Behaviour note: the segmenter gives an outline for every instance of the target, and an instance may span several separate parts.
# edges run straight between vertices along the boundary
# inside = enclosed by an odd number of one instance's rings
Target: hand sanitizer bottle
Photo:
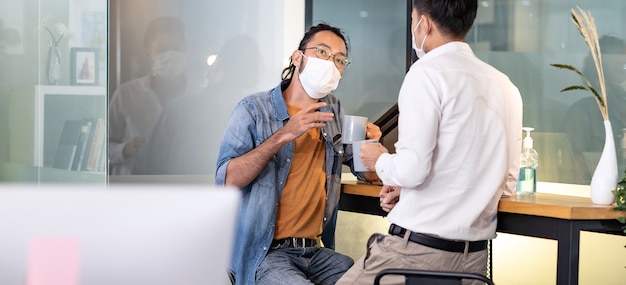
[[[521,129],[526,132],[526,136],[523,140],[523,147],[521,157],[520,169],[516,191],[519,194],[532,194],[536,192],[536,179],[538,163],[538,153],[534,150],[533,145],[533,140],[530,136],[530,132],[534,130],[534,128],[525,127]]]

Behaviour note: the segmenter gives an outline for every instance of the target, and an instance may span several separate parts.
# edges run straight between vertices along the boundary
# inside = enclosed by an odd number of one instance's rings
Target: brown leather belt
[[[271,244],[271,249],[286,248],[300,248],[313,247],[317,247],[318,245],[317,241],[313,239],[301,238],[286,238],[282,239],[274,240]]]
[[[455,241],[442,239],[431,236],[409,231],[410,233],[409,240],[416,243],[429,247],[445,251],[462,253],[465,251],[466,241]],[[480,241],[473,241],[469,242],[468,252],[474,252],[483,250],[487,249],[488,241],[486,240],[482,240]],[[407,230],[397,225],[392,224],[389,229],[389,234],[401,237],[404,237]]]

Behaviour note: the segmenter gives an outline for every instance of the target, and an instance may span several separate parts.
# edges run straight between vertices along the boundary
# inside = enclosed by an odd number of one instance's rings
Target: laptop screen
[[[186,284],[227,284],[227,271],[233,239],[235,220],[240,195],[238,190],[204,185],[134,185],[97,186],[78,186],[56,185],[48,186],[0,185],[0,285],[36,285],[40,279],[48,279],[46,284],[58,284],[51,281],[61,281],[65,284],[100,285],[151,284],[155,285]]]

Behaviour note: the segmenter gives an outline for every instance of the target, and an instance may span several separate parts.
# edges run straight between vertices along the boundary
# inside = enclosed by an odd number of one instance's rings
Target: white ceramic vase
[[[615,145],[610,120],[604,120],[605,134],[605,144],[599,161],[597,165],[591,180],[591,199],[594,204],[609,205],[614,202],[614,196],[611,190],[615,190],[618,182],[617,163],[617,159]]]

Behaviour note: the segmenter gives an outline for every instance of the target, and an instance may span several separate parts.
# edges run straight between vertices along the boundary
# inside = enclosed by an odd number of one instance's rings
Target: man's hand
[[[380,156],[380,155],[384,153],[388,153],[388,151],[382,144],[378,143],[365,142],[361,144],[360,153],[354,155],[359,155],[364,165],[367,169],[371,171],[376,171],[375,166],[376,162]]]
[[[366,128],[366,139],[373,139],[379,141],[382,136],[382,133],[380,127],[370,122],[368,122]]]
[[[304,108],[294,115],[290,119],[286,124],[257,147],[242,155],[231,160],[228,165],[225,184],[237,187],[242,188],[251,183],[267,165],[271,158],[278,153],[281,147],[297,138],[312,128],[322,128],[329,122],[333,120],[334,114],[330,112],[321,112],[317,110],[327,105],[323,101],[310,105]]]
[[[395,206],[399,201],[400,197],[400,187],[396,186],[391,186],[383,185],[383,186],[379,194],[380,200],[380,205],[383,210],[387,212],[390,212]]]
[[[378,126],[370,122],[367,122],[366,129],[366,139],[379,141],[382,136],[382,132]],[[375,171],[376,170],[372,170],[368,171],[362,172],[364,177],[366,181],[371,182],[380,182],[380,179]],[[358,156],[360,154],[355,153],[354,156]]]
[[[125,158],[132,158],[138,151],[141,146],[145,143],[145,139],[142,137],[138,136],[134,138],[130,141],[131,142],[126,143],[123,150],[123,154]]]
[[[304,108],[290,118],[287,124],[279,130],[276,134],[278,134],[282,140],[289,142],[294,140],[312,128],[323,128],[327,122],[332,121],[334,116],[333,112],[321,112],[316,110],[326,106],[326,102],[317,102],[319,103],[311,104]]]

